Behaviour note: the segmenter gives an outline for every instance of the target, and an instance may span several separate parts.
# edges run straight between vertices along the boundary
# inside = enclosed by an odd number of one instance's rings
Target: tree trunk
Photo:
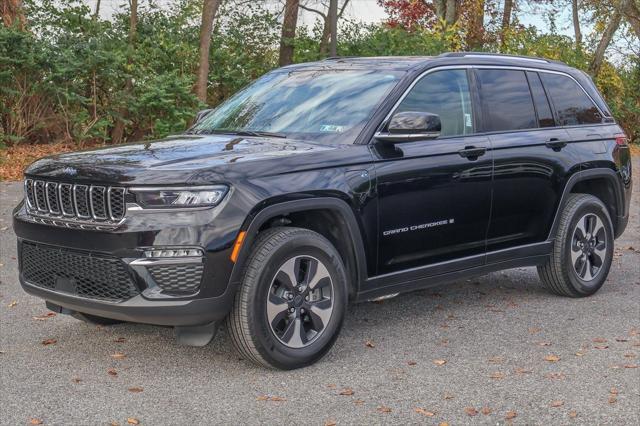
[[[94,12],[93,17],[94,20],[96,20],[99,16],[101,1],[102,0],[97,0],[96,3]]]
[[[220,4],[222,0],[204,0],[203,7],[199,49],[199,64],[197,72],[197,77],[195,91],[197,98],[205,104],[207,101],[207,93],[209,69],[209,60],[211,41],[211,37],[213,29],[213,23]]]
[[[330,0],[328,17],[329,15],[331,37],[330,46],[330,56],[334,57],[337,56],[337,30],[338,8],[338,0]]]
[[[456,0],[447,0],[446,2],[446,6],[445,19],[447,26],[451,26],[452,25],[456,22],[457,14],[457,4]]]
[[[470,50],[476,50],[482,48],[484,41],[484,18],[485,0],[477,0],[470,6],[473,8],[470,12],[469,27],[467,31],[466,39],[467,49]]]
[[[22,0],[2,0],[2,3],[0,12],[2,16],[2,21],[6,27],[10,27],[16,25],[20,31],[24,31],[26,24],[26,20],[22,6]]]
[[[501,27],[501,37],[500,39],[501,43],[501,47],[505,45],[506,39],[506,34],[510,26],[511,22],[511,17],[513,9],[513,0],[505,0],[504,4],[504,8]]]
[[[331,26],[330,21],[328,15],[324,17],[324,22],[323,31],[320,42],[319,52],[321,57],[325,57],[328,55],[329,47],[329,43],[331,35]]]
[[[298,17],[299,0],[286,0],[282,30],[281,35],[279,57],[279,65],[283,66],[291,64],[293,61],[294,45],[294,41]]]
[[[435,0],[434,3],[436,11],[436,15],[439,20],[444,20],[446,15],[446,5],[445,0]]]
[[[135,47],[135,43],[137,28],[137,22],[138,0],[130,0],[131,9],[130,14],[130,24],[128,37],[130,48],[130,52],[127,61],[130,66],[133,62],[133,51]],[[122,142],[123,140],[125,125],[124,121],[128,114],[128,110],[125,105],[119,112],[120,116],[115,123],[111,133],[111,142],[117,144]],[[125,86],[124,93],[131,93],[133,86],[132,78],[128,77],[125,82]]]
[[[620,11],[616,9],[598,44],[591,65],[590,63],[589,71],[593,78],[597,76],[603,63],[605,52],[611,41],[621,22],[621,15]]]
[[[580,26],[579,13],[579,9],[578,0],[572,0],[572,16],[575,38],[576,48],[581,51],[582,43],[582,35]]]
[[[625,18],[628,22],[638,38],[640,38],[640,1],[636,0],[635,2],[631,0],[627,0],[623,6],[623,13]]]

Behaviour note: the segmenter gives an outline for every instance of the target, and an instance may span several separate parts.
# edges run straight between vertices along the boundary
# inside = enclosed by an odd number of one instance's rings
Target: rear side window
[[[486,131],[501,131],[527,129],[538,127],[532,97],[524,71],[516,70],[500,70],[480,69],[477,73],[485,121],[484,125]]]
[[[469,85],[466,70],[444,70],[428,74],[417,82],[400,104],[395,112],[413,111],[420,112],[427,112],[439,115],[441,122],[441,136],[455,136],[473,133],[473,119]]]
[[[540,73],[545,88],[551,99],[557,114],[559,125],[575,125],[601,123],[601,116],[596,106],[575,81],[565,75],[546,73]]]
[[[534,72],[527,72],[527,76],[533,97],[538,119],[539,127],[551,127],[555,126],[553,115],[546,95],[539,77],[538,73]]]

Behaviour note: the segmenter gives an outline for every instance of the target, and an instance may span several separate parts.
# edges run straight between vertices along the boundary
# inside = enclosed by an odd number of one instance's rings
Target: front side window
[[[193,127],[191,133],[269,132],[296,139],[303,139],[323,143],[352,143],[360,132],[376,108],[402,76],[403,72],[384,70],[379,71],[359,70],[296,70],[288,71],[278,70],[264,76],[226,101]]]
[[[464,135],[473,133],[473,118],[468,79],[466,70],[443,70],[428,74],[417,82],[400,104],[395,112],[413,111],[418,112],[427,112],[439,115],[441,122],[441,131],[440,136],[451,136]]]
[[[550,96],[558,117],[559,124],[564,126],[573,125],[601,123],[602,118],[596,106],[575,81],[567,76],[558,74],[546,73],[540,73],[541,78],[547,92]]]
[[[527,80],[524,71],[517,70],[489,69],[479,69],[477,73],[482,102],[483,114],[485,118],[485,131],[504,131],[537,128],[537,121],[532,98]]]

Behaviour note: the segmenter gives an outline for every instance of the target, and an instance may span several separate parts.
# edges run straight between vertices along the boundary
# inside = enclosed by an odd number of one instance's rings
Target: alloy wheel
[[[333,310],[333,282],[329,272],[324,264],[319,260],[313,257],[304,255],[291,258],[282,264],[276,273],[269,288],[266,306],[267,319],[271,330],[276,338],[284,345],[291,348],[303,348],[314,342],[324,331],[331,317]]]
[[[607,238],[603,222],[597,215],[590,213],[583,216],[577,223],[574,229],[571,242],[571,260],[574,270],[580,279],[584,281],[592,281],[601,271],[605,261],[607,245]]]

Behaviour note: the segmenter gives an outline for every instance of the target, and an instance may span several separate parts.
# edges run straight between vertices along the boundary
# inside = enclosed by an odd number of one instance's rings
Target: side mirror
[[[200,111],[199,111],[196,116],[194,124],[198,123],[204,119],[209,113],[213,111],[213,109],[205,109]]]
[[[379,132],[375,134],[376,139],[384,141],[397,142],[404,142],[416,140],[430,139],[438,137],[441,131],[441,122],[438,115],[426,112],[405,111],[394,114],[391,118],[387,127],[387,132]]]

